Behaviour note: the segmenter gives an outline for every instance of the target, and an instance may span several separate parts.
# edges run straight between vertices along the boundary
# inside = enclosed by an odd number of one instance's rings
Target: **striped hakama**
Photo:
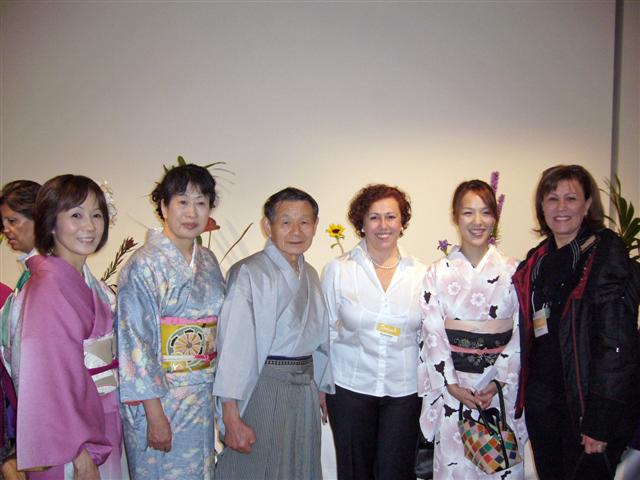
[[[320,455],[321,437],[320,412],[317,387],[313,379],[313,362],[310,356],[301,360],[277,360],[267,359],[259,377],[258,382],[244,412],[243,421],[254,428],[258,436],[250,454],[243,454],[226,448],[218,461],[215,476],[216,480],[247,479],[255,480],[266,479],[298,479],[313,480],[322,478]]]

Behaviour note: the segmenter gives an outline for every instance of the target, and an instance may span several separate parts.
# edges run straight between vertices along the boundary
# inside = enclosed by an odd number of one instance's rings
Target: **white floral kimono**
[[[508,423],[516,433],[522,458],[527,435],[524,419],[514,420],[514,410],[520,367],[520,350],[517,317],[518,303],[511,279],[517,265],[517,260],[504,256],[492,245],[475,269],[457,247],[446,257],[432,264],[426,274],[421,302],[423,316],[422,333],[422,345],[418,369],[418,394],[424,397],[420,424],[425,437],[431,440],[435,438],[434,479],[469,479],[500,478],[509,471],[508,479],[524,478],[524,470],[522,462],[509,469],[493,475],[486,475],[465,458],[458,427],[460,402],[448,393],[446,385],[453,384],[472,389],[487,366],[493,364],[497,370],[497,380],[506,383],[503,389]],[[495,394],[491,407],[499,408],[498,398]]]

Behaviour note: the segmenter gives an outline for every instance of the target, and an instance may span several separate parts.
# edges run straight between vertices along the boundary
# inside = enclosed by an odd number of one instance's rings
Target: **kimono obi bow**
[[[87,339],[83,342],[84,358],[84,363],[95,384],[100,395],[104,395],[113,391],[118,387],[118,379],[117,375],[118,361],[115,355],[115,344],[113,331],[112,331],[100,337]]]
[[[162,365],[164,370],[169,373],[181,373],[204,369],[212,366],[212,362],[216,358],[215,341],[218,316],[211,316],[198,319],[192,319],[181,317],[164,317],[160,318]]]
[[[476,320],[445,319],[445,329],[450,346],[455,369],[459,371],[473,373],[481,373],[486,367],[494,364],[497,358],[511,338],[513,325],[513,318],[504,318],[500,319]]]

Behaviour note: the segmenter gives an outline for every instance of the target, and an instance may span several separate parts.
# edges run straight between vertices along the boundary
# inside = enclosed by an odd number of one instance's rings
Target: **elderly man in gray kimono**
[[[318,224],[318,205],[310,195],[300,190],[289,187],[271,196],[264,205],[263,227],[269,238],[263,250],[236,263],[228,273],[228,292],[219,319],[217,340],[218,366],[213,390],[218,399],[217,415],[226,447],[216,466],[216,479],[321,479],[320,449],[321,437],[321,417],[326,421],[326,411],[323,392],[333,393],[333,381],[328,363],[329,329],[318,273],[304,260],[303,254],[310,246]]]

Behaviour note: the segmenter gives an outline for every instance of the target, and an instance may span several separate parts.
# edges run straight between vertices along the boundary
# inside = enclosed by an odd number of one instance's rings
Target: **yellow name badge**
[[[384,336],[390,339],[390,340],[397,341],[401,333],[401,328],[379,322],[376,325],[375,329],[379,334]]]

